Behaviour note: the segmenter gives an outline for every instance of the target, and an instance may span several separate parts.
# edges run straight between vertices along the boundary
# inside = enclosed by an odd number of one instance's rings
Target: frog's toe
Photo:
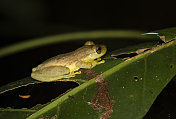
[[[72,72],[69,74],[64,76],[64,78],[68,78],[75,77],[76,74],[81,74],[81,71],[76,71],[78,72]]]
[[[71,74],[73,73],[66,75],[62,78],[68,78],[75,77],[75,74]]]
[[[81,71],[78,71],[73,74],[81,74]]]
[[[104,61],[106,60],[102,60],[97,63],[99,64],[106,62]]]
[[[101,58],[97,58],[96,61],[101,61]]]

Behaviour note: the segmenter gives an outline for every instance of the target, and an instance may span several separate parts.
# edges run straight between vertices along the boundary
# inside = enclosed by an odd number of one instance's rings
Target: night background
[[[117,2],[104,0],[100,1],[81,1],[69,0],[65,1],[55,0],[0,0],[0,48],[19,42],[32,39],[37,38],[59,34],[66,33],[78,32],[82,31],[101,30],[114,30],[118,29],[127,30],[137,30],[145,32],[149,32],[155,30],[176,26],[175,4],[171,2],[161,1],[143,1],[139,0],[133,1],[128,0],[118,1]],[[50,45],[32,49],[7,56],[0,59],[1,70],[1,80],[0,84],[1,86],[14,81],[30,76],[31,69],[46,59],[56,55],[59,53],[63,53],[71,51],[83,45],[84,41],[78,42],[65,42],[57,44]],[[169,111],[171,104],[165,104],[169,107],[164,110]],[[155,106],[156,105],[160,105],[162,109],[165,105],[162,108],[162,103],[156,102]],[[174,89],[168,87],[167,89],[170,91]],[[170,102],[172,100],[166,99],[166,102]],[[64,49],[61,51],[55,52],[59,49]],[[173,96],[173,91],[170,98],[176,99],[171,96]],[[172,84],[170,84],[170,87],[175,86]],[[165,91],[164,95],[168,93]],[[169,97],[169,94],[166,96]]]

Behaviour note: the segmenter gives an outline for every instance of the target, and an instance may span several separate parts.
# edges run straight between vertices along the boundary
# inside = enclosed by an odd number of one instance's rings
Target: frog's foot
[[[76,71],[78,72],[74,72],[74,74],[81,74],[81,71]]]
[[[100,59],[102,58],[98,58],[94,61],[98,63],[96,64],[100,64],[106,62],[103,60]]]
[[[101,61],[101,58],[97,58],[98,59],[94,60],[98,62]]]
[[[92,67],[94,67],[99,64],[101,64],[105,62],[104,60],[101,60],[101,58],[97,58],[99,59],[93,61],[92,63]]]
[[[104,61],[106,60],[102,60],[97,63],[99,64],[106,62]]]
[[[63,78],[68,78],[75,77],[75,74],[73,73],[69,73],[71,74],[66,75],[65,74]]]

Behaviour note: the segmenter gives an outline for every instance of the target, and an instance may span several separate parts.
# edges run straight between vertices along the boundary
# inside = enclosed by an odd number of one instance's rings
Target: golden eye
[[[99,55],[101,52],[101,47],[97,46],[99,47],[96,47],[96,51]]]

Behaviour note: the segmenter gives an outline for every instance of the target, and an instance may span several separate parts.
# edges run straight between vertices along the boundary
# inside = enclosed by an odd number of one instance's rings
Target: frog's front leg
[[[96,59],[98,60],[94,60],[90,62],[84,61],[80,61],[76,63],[76,67],[83,68],[92,68],[96,66],[98,64],[104,63],[104,60],[101,60],[101,58]]]
[[[92,62],[92,67],[95,67],[96,65],[106,62],[103,60],[99,61],[95,60]]]
[[[34,71],[33,73],[32,71],[31,77],[35,79],[40,81],[47,82],[54,81],[62,78],[66,78],[64,77],[68,74],[69,76],[70,70],[68,67],[60,66],[49,66],[51,67],[46,67],[42,69]]]
[[[81,68],[92,68],[92,63],[90,62],[83,61],[79,61],[76,63],[76,67]]]

